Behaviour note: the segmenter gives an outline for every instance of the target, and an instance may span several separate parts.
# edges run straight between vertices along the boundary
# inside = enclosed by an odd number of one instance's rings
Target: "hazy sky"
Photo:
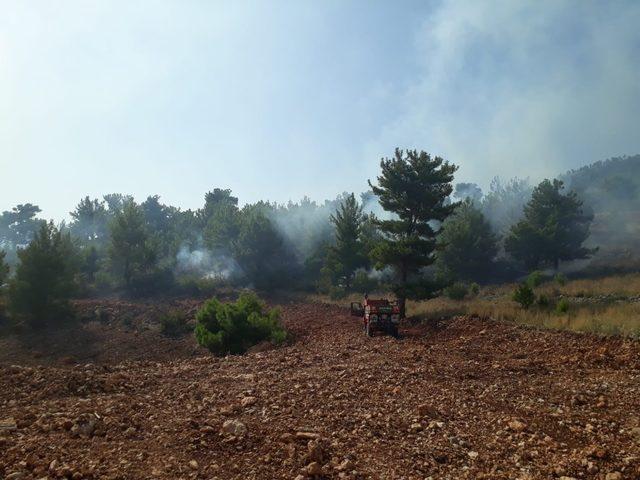
[[[188,208],[201,206],[204,193],[214,187],[232,188],[243,203],[262,199],[285,201],[306,195],[320,200],[344,191],[363,191],[377,172],[380,157],[390,155],[396,146],[423,149],[460,165],[457,181],[476,181],[485,186],[494,175],[542,177],[604,158],[640,152],[640,1],[372,1],[262,1],[0,0],[0,211],[23,202],[39,203],[46,215],[62,219],[83,195],[98,196],[111,192],[132,193],[139,199],[158,193],[164,202]]]

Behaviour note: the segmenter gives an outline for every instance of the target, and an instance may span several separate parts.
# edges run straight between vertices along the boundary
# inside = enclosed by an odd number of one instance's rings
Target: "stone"
[[[440,415],[437,409],[431,405],[427,404],[422,404],[417,407],[419,417],[420,416],[423,417],[427,416],[432,418],[436,418]]]
[[[297,439],[306,440],[311,440],[318,439],[322,436],[320,434],[312,432],[311,432],[300,431],[296,432],[295,436]]]
[[[315,440],[310,440],[308,444],[308,451],[304,459],[305,463],[309,463],[316,462],[321,464],[324,463],[326,451],[319,438]]]
[[[11,417],[4,419],[0,420],[0,431],[9,431],[9,432],[17,430],[17,425],[16,420],[12,417]]]
[[[321,465],[317,462],[312,462],[306,466],[306,473],[310,476],[320,476],[324,473],[323,472]]]
[[[605,480],[622,480],[622,478],[623,478],[621,473],[617,471],[615,471],[613,472],[607,473],[605,477]]]
[[[241,406],[244,407],[248,407],[254,405],[257,401],[256,397],[248,396],[241,399]]]
[[[198,462],[195,460],[191,460],[189,463],[189,467],[193,470],[198,470],[199,466]]]
[[[409,428],[409,431],[414,433],[423,430],[423,428],[422,424],[415,422],[417,423],[412,423]]]
[[[222,428],[222,433],[229,436],[242,437],[247,433],[247,428],[245,424],[240,421],[236,419],[229,419],[224,422]]]
[[[509,429],[513,431],[518,433],[523,431],[527,428],[527,424],[516,419],[512,420],[508,424]]]
[[[14,472],[12,473],[11,473],[4,478],[7,480],[21,480],[26,478],[26,477],[25,473],[21,472]]]
[[[97,417],[92,414],[82,414],[74,420],[74,424],[71,428],[71,432],[72,436],[88,438],[92,437],[95,431],[98,421]]]

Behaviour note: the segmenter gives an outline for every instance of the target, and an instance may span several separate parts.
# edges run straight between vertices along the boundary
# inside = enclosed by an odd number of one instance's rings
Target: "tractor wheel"
[[[366,335],[369,337],[373,337],[373,331],[371,327],[369,321],[366,325],[365,330]]]
[[[399,338],[398,326],[394,325],[390,327],[390,335],[395,338]]]

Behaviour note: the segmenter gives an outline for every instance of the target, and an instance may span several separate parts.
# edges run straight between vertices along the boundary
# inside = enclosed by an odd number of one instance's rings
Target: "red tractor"
[[[398,337],[398,326],[400,319],[400,310],[397,304],[386,299],[378,299],[374,300],[370,299],[365,294],[364,305],[358,302],[351,302],[351,316],[358,316],[363,318],[363,327],[366,334],[371,337],[376,331],[385,332],[396,338]]]

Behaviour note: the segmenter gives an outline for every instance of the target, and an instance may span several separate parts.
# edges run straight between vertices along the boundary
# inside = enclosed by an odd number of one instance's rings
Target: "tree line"
[[[473,184],[453,184],[457,166],[423,151],[397,149],[391,157],[380,160],[380,173],[358,200],[352,192],[320,205],[309,200],[281,205],[263,202],[241,206],[230,190],[216,188],[205,195],[203,208],[184,210],[161,203],[159,196],[151,196],[139,204],[130,196],[114,193],[95,200],[85,196],[70,214],[71,222],[57,225],[37,218],[40,208],[31,204],[18,205],[0,216],[0,291],[12,319],[40,327],[70,316],[69,297],[111,293],[139,296],[178,293],[195,293],[214,284],[248,285],[260,290],[279,289],[318,290],[338,297],[350,291],[391,290],[396,294],[404,313],[405,299],[423,299],[432,297],[454,282],[483,282],[500,278],[515,278],[522,273],[547,266],[557,268],[561,262],[590,257],[594,250],[584,246],[593,216],[585,212],[575,191],[566,192],[561,180],[544,180],[532,190],[525,181],[515,179],[505,184],[495,180],[486,196]]]

